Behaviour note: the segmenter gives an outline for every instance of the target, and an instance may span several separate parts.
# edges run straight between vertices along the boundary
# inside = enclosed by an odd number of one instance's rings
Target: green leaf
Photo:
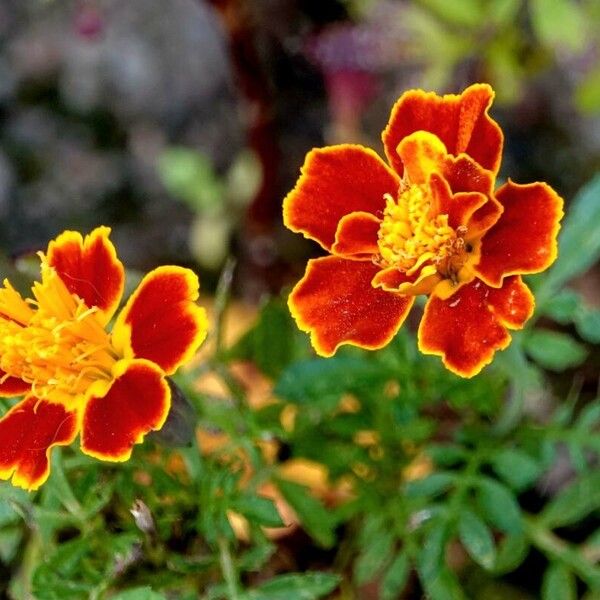
[[[274,389],[275,395],[295,403],[318,403],[322,405],[338,399],[342,394],[356,390],[366,389],[380,383],[390,376],[390,371],[386,368],[372,360],[347,357],[340,357],[327,359],[315,359],[298,362],[292,365],[283,372]]]
[[[423,478],[410,481],[405,484],[405,495],[412,498],[421,497],[435,497],[447,491],[453,484],[457,478],[456,474],[449,472],[437,472]]]
[[[153,591],[149,586],[145,586],[141,587],[137,587],[117,593],[116,595],[111,596],[111,600],[166,600],[166,596]]]
[[[495,546],[492,535],[489,529],[481,519],[473,512],[465,509],[461,512],[458,523],[458,528],[459,538],[466,550],[473,560],[488,570],[492,568],[495,562],[496,556]]]
[[[231,504],[231,508],[235,511],[240,513],[253,522],[266,527],[281,527],[285,526],[274,503],[271,499],[251,494],[245,494],[237,499]]]
[[[443,567],[434,577],[428,578],[424,577],[420,571],[419,576],[424,589],[426,593],[427,600],[467,600],[460,586],[458,579],[449,569]]]
[[[547,46],[567,49],[573,51],[579,51],[583,49],[585,42],[586,23],[584,14],[579,4],[572,0],[530,0],[531,17],[534,30],[540,41]]]
[[[448,523],[442,519],[433,524],[428,531],[421,551],[418,558],[418,569],[421,580],[431,580],[437,577],[443,567],[445,555],[445,549],[449,534],[448,529]]]
[[[242,600],[316,600],[325,596],[333,591],[340,582],[340,577],[334,574],[319,572],[312,573],[308,572],[301,574],[288,574],[275,577],[243,595]]]
[[[23,531],[21,527],[17,526],[9,526],[0,529],[0,561],[6,564],[12,561],[16,555],[19,549],[19,547],[23,539]]]
[[[451,4],[444,0],[422,0],[421,4],[427,8],[438,17],[451,24],[461,25],[470,27],[474,27],[480,24],[483,18],[482,5],[478,0],[454,0]]]
[[[167,149],[160,158],[158,164],[159,174],[166,188],[171,194],[184,202],[195,212],[216,211],[223,210],[224,192],[224,185],[217,177],[208,157],[192,149],[180,147]]]
[[[357,584],[361,585],[373,580],[379,573],[392,554],[395,540],[394,530],[389,528],[378,529],[365,546],[361,550],[356,562],[354,571]]]
[[[231,348],[225,354],[225,359],[250,360],[254,362],[264,374],[272,378],[277,378],[287,366],[300,356],[297,340],[297,329],[284,302],[278,298],[273,298],[262,307],[257,323]]]
[[[545,330],[533,330],[525,339],[525,347],[528,354],[541,366],[549,370],[560,372],[579,365],[586,359],[588,353],[585,347],[575,341],[568,334]]]
[[[381,581],[380,595],[382,600],[394,600],[399,597],[407,582],[410,570],[410,564],[409,559],[406,553],[400,551],[396,556],[391,564],[386,571]]]
[[[565,325],[573,322],[580,307],[582,302],[581,296],[573,290],[567,288],[560,291],[549,299],[543,306],[541,312],[546,316],[551,318],[558,323]]]
[[[514,449],[505,449],[495,454],[492,460],[491,465],[495,472],[507,483],[514,489],[518,491],[525,489],[536,481],[540,475],[541,469],[539,464],[525,452]]]
[[[335,541],[335,537],[334,532],[335,522],[332,514],[326,510],[320,502],[309,493],[306,487],[293,482],[282,479],[276,479],[277,486],[286,500],[297,514],[305,530],[321,545],[325,547],[330,547],[334,545]]]
[[[541,596],[542,600],[577,600],[577,596],[576,583],[572,573],[561,563],[552,563],[546,570],[543,577],[542,586],[542,592]]]
[[[598,261],[600,253],[600,180],[600,173],[593,177],[578,193],[570,205],[559,236],[559,254],[558,259],[542,279],[536,290],[536,299],[539,310],[543,307],[564,283],[585,272]],[[555,0],[544,0],[553,4]]]
[[[477,479],[477,502],[484,517],[489,523],[510,534],[514,534],[521,533],[523,529],[522,514],[518,503],[512,492],[504,485],[493,479],[485,477],[481,477]]]
[[[527,536],[524,534],[516,534],[512,535],[506,535],[498,545],[497,550],[496,560],[492,570],[496,574],[502,574],[510,572],[516,569],[524,561],[528,554],[530,548]]]
[[[598,66],[587,73],[585,77],[580,82],[576,90],[575,98],[578,107],[583,113],[594,114],[600,112],[600,69]]]
[[[582,520],[594,511],[600,508],[600,472],[593,472],[581,477],[559,493],[545,508],[540,516],[541,521],[549,528],[561,527],[575,523]]]
[[[577,331],[582,338],[587,341],[594,344],[600,344],[600,311],[584,308],[582,308],[576,315],[575,320],[575,324]]]

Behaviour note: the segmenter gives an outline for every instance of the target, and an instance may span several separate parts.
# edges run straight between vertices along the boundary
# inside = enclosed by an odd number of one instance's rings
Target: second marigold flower
[[[489,85],[475,84],[459,95],[439,96],[417,90],[404,94],[394,107],[382,139],[390,167],[368,148],[347,144],[312,150],[307,156],[297,185],[284,200],[284,222],[289,228],[315,240],[332,255],[309,261],[306,274],[290,294],[289,307],[300,328],[310,333],[313,346],[320,355],[331,356],[342,343],[373,349],[385,346],[398,331],[418,294],[430,296],[419,329],[419,347],[423,352],[440,355],[446,367],[460,375],[470,377],[491,361],[495,352],[511,343],[507,329],[520,329],[533,313],[534,298],[520,276],[545,270],[557,257],[557,237],[563,201],[546,183],[520,185],[509,181],[495,191],[495,180],[501,160],[503,137],[500,128],[488,114],[494,93]]]
[[[46,254],[41,254],[41,280],[33,285],[33,298],[25,299],[5,280],[0,292],[0,396],[26,395],[0,421],[0,477],[26,489],[37,489],[49,475],[49,457],[52,446],[69,445],[81,431],[81,450],[90,456],[109,461],[124,461],[130,457],[133,445],[141,442],[146,434],[163,426],[171,406],[171,392],[166,378],[192,356],[207,334],[207,322],[204,309],[196,305],[199,284],[196,275],[188,269],[174,266],[159,267],[145,276],[118,316],[111,332],[106,328],[120,302],[124,286],[124,269],[109,238],[110,229],[101,226],[84,238],[77,232],[67,231],[50,243]]]

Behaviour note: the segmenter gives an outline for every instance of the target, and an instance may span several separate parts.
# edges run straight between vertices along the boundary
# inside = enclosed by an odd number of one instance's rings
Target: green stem
[[[231,555],[228,541],[222,537],[218,542],[220,557],[220,563],[222,572],[227,588],[229,600],[238,600],[241,598],[239,588],[239,579]]]
[[[524,521],[527,533],[532,544],[553,560],[558,560],[564,564],[577,574],[593,588],[600,586],[600,570],[587,560],[585,556],[575,547],[569,544],[557,536],[550,530],[541,524],[533,517],[526,517]]]
[[[218,283],[215,295],[215,355],[219,356],[223,348],[224,330],[224,318],[227,306],[230,296],[230,292],[236,263],[234,259],[228,258],[222,271]]]

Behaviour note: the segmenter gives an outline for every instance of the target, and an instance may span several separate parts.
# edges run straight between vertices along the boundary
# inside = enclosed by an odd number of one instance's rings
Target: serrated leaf
[[[575,318],[575,324],[577,331],[582,338],[587,341],[594,344],[600,344],[600,311],[589,309],[582,309],[577,314]]]
[[[546,507],[542,512],[540,516],[541,521],[549,528],[561,527],[578,522],[594,511],[600,508],[600,472],[594,472],[582,476],[558,494]]]
[[[482,477],[477,479],[477,501],[482,514],[487,522],[510,534],[516,534],[521,533],[523,529],[522,514],[518,503],[513,493],[505,486],[492,478]]]
[[[294,510],[298,516],[305,530],[321,545],[325,547],[331,547],[335,542],[335,537],[334,532],[335,522],[332,514],[324,508],[322,504],[310,494],[308,490],[303,486],[293,482],[282,479],[276,481],[277,486],[286,500]]]
[[[283,372],[276,385],[274,392],[277,396],[298,404],[307,403],[328,403],[345,393],[359,389],[367,389],[375,384],[385,381],[390,374],[389,370],[381,365],[371,360],[347,357],[339,357],[327,359],[315,359],[298,362],[292,365]]]
[[[362,548],[356,562],[354,571],[357,584],[361,585],[373,580],[379,573],[392,554],[395,538],[394,532],[391,528],[377,530],[370,540],[368,544]]]
[[[242,596],[242,600],[317,600],[332,592],[340,582],[340,577],[334,574],[315,572],[316,573],[288,574],[275,577],[264,583],[255,589],[248,592]]]
[[[448,490],[453,484],[457,478],[456,474],[451,472],[437,472],[420,479],[413,480],[406,483],[404,489],[405,496],[413,498],[420,497],[434,497],[439,495]]]
[[[438,576],[444,564],[444,557],[446,544],[448,540],[448,523],[444,520],[440,520],[432,525],[426,535],[423,546],[418,558],[418,569],[421,579],[431,580]]]
[[[492,535],[489,529],[481,519],[476,514],[466,509],[461,511],[458,523],[458,528],[459,538],[464,547],[473,560],[488,570],[491,569],[494,564],[496,557],[495,547]]]
[[[271,499],[251,494],[245,494],[237,499],[230,505],[233,510],[242,514],[249,520],[265,527],[281,527],[285,526],[277,509],[274,503]]]
[[[515,449],[505,449],[495,454],[492,460],[491,465],[495,472],[507,483],[514,489],[518,491],[523,490],[535,482],[540,475],[541,470],[539,464],[526,453]]]
[[[394,600],[399,597],[407,582],[410,568],[410,562],[406,553],[400,552],[394,559],[391,564],[387,569],[381,581],[381,586],[380,590],[381,600]]]
[[[585,347],[580,344],[567,334],[552,331],[536,329],[538,330],[531,331],[525,339],[525,348],[528,354],[541,366],[549,370],[560,372],[578,366],[586,359],[588,352]]]
[[[498,545],[495,564],[493,566],[493,572],[496,574],[502,574],[510,572],[514,570],[524,561],[528,554],[529,550],[529,545],[528,538],[523,534],[517,534],[513,535],[506,535]]]
[[[551,297],[544,304],[541,311],[544,315],[549,317],[558,323],[565,325],[570,323],[574,320],[582,302],[581,296],[573,290],[569,289],[563,289]]]
[[[542,592],[541,596],[542,600],[577,600],[577,594],[576,583],[572,573],[561,563],[552,563],[545,571],[542,583]]]
[[[142,586],[119,592],[115,595],[111,596],[111,600],[166,600],[166,596],[153,591],[149,586]]]
[[[536,301],[540,309],[549,300],[564,283],[588,270],[600,258],[600,203],[598,199],[600,195],[600,174],[597,175],[582,187],[570,204],[559,235],[559,257],[549,271],[545,274],[536,290]],[[545,0],[550,3],[555,0]]]

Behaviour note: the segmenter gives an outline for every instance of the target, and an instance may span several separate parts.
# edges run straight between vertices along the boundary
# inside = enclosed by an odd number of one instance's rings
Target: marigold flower
[[[289,296],[289,307],[300,329],[310,333],[312,344],[319,355],[330,356],[344,343],[375,350],[387,344],[400,328],[418,294],[430,296],[418,332],[419,347],[424,353],[440,355],[447,368],[462,376],[471,377],[492,360],[495,351],[507,347],[511,339],[507,329],[520,329],[533,313],[534,299],[520,275],[541,272],[558,256],[556,238],[562,213],[562,200],[545,182],[522,185],[509,181],[494,192],[496,174],[500,166],[503,138],[501,128],[487,113],[495,94],[489,85],[476,83],[459,95],[440,96],[418,90],[408,91],[397,101],[382,137],[389,166],[373,151],[362,146],[346,144],[311,150],[308,154],[296,186],[284,200],[284,221],[287,227],[317,242],[332,255],[309,261],[305,274]]]
[[[23,299],[6,279],[0,291],[0,396],[12,396],[25,394],[25,398],[9,410],[0,421],[0,479],[12,478],[12,484],[31,490],[36,489],[48,478],[50,448],[70,444],[81,431],[81,449],[86,454],[107,461],[129,460],[133,445],[142,442],[146,433],[162,428],[170,409],[171,393],[166,378],[191,357],[206,336],[207,326],[205,311],[195,304],[199,286],[197,276],[189,269],[173,266],[159,267],[145,276],[116,319],[111,333],[106,329],[121,300],[124,286],[124,269],[109,238],[110,228],[100,226],[84,238],[78,232],[66,231],[49,244],[46,254],[41,253],[41,280],[33,285],[31,299]]]

